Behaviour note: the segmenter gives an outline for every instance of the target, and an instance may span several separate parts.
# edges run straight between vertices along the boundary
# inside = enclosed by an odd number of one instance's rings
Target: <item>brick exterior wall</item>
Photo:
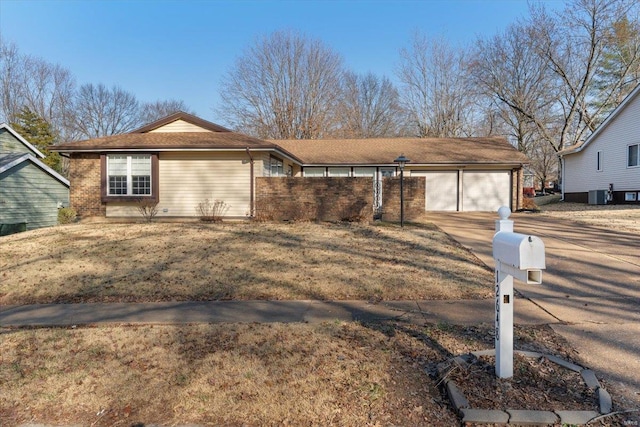
[[[512,170],[512,202],[510,208],[512,212],[516,211],[523,208],[523,200],[524,196],[523,189],[524,176],[524,172],[523,168],[521,168]]]
[[[82,218],[99,216],[106,217],[106,205],[101,202],[101,183],[100,154],[73,154],[71,158],[69,171],[70,191],[70,204],[72,208],[76,210],[78,217]]]
[[[257,219],[272,220],[302,220],[325,221],[356,220],[370,220],[373,216],[373,185],[372,178],[361,177],[355,178],[340,177],[310,178],[294,177],[290,178],[278,177],[257,177],[256,182],[256,194],[255,207]]]
[[[424,215],[425,211],[425,188],[426,180],[422,177],[407,177],[405,176],[403,180],[404,206],[404,217],[405,221],[409,221],[414,220]],[[382,183],[383,189],[382,193],[383,197],[383,205],[382,220],[387,221],[396,222],[400,221],[401,212],[400,207],[400,177],[389,177],[383,179]]]
[[[267,220],[302,220],[325,221],[356,220],[368,221],[373,219],[373,183],[372,178],[361,177],[289,178],[276,177],[272,178],[258,177],[256,181],[256,218]],[[424,214],[425,198],[425,178],[405,177],[404,182],[405,220],[415,219]],[[400,178],[384,178],[383,183],[383,210],[382,219],[386,221],[400,221]]]

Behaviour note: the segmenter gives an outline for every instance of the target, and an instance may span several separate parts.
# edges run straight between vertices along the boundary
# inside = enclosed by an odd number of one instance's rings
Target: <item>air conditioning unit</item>
[[[590,190],[588,193],[588,204],[593,205],[602,205],[606,204],[606,199],[607,191],[605,190]]]

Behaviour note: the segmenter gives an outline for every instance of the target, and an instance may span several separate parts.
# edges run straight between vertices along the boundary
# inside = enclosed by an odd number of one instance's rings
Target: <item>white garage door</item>
[[[463,171],[462,200],[462,211],[497,211],[500,206],[510,206],[511,180],[509,171]]]
[[[424,176],[426,180],[425,193],[425,210],[430,211],[456,211],[458,208],[458,171],[411,171],[411,176]]]

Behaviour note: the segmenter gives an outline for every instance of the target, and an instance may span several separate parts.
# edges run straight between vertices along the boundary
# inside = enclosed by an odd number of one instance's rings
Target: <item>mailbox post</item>
[[[508,219],[511,213],[508,207],[503,206],[498,210],[499,220],[496,220],[496,232],[493,239],[493,253],[495,264],[495,331],[496,375],[500,378],[511,378],[513,374],[513,277],[527,284],[542,284],[542,269],[545,269],[545,258],[544,245],[540,238],[513,232],[513,221]]]

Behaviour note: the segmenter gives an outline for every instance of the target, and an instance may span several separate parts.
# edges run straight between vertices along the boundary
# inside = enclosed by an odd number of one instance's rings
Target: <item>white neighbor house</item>
[[[635,88],[586,141],[568,148],[559,153],[562,164],[562,186],[563,200],[568,202],[593,203],[640,203],[640,85]]]

